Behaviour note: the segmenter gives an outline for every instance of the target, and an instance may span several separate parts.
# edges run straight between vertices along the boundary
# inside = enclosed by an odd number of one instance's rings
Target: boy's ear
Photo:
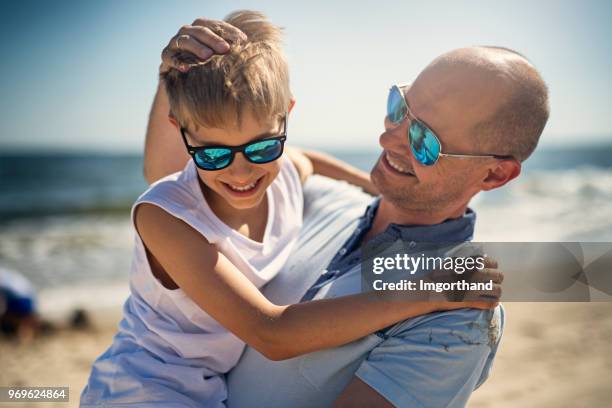
[[[169,113],[168,116],[169,121],[175,126],[177,130],[180,130],[180,126],[177,120],[173,115],[172,113]]]
[[[296,101],[293,97],[290,101],[287,112],[290,113],[294,106],[296,102]]]

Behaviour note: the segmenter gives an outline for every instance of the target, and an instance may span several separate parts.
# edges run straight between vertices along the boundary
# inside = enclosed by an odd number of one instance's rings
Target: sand
[[[507,319],[505,332],[491,377],[481,388],[475,391],[468,406],[473,408],[496,407],[609,407],[612,400],[612,303],[506,303]],[[7,340],[0,340],[0,385],[61,386],[70,386],[70,403],[19,404],[18,407],[66,406],[77,407],[80,393],[85,384],[92,361],[110,345],[120,314],[120,310],[108,310],[93,316],[94,327],[82,330],[64,329],[37,339],[28,345],[19,345]]]

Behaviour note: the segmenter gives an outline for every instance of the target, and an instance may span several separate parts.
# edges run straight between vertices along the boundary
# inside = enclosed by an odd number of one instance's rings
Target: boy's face
[[[242,153],[237,152],[232,162],[227,168],[215,171],[197,170],[201,179],[212,192],[214,196],[208,198],[213,200],[221,198],[230,206],[237,209],[246,209],[255,207],[262,201],[267,188],[278,174],[282,158],[265,164],[257,164],[249,162]],[[189,143],[193,146],[210,146],[214,145],[237,146],[260,139],[277,136],[283,131],[282,120],[270,120],[258,122],[250,112],[244,112],[241,129],[236,126],[224,128],[208,128],[200,127],[198,131],[187,129],[186,134]]]

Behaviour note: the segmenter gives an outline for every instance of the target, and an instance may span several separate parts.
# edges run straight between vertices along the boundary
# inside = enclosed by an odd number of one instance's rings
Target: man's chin
[[[408,190],[407,186],[402,186],[392,185],[386,180],[382,169],[379,168],[379,162],[372,170],[370,175],[372,182],[376,187],[385,201],[391,204],[399,210],[415,211],[414,192]]]
[[[373,168],[370,174],[371,180],[375,187],[379,190],[380,194],[386,197],[390,197],[395,195],[406,186],[400,186],[394,185],[385,177],[384,171],[381,167],[380,158],[377,164]]]
[[[381,173],[380,169],[374,168],[371,173],[370,177],[372,182],[379,192],[382,197],[387,201],[391,202],[395,202],[397,197],[398,189],[388,185],[387,181]]]

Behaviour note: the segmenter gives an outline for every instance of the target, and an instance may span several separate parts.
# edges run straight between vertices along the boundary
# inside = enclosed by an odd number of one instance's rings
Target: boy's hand
[[[198,18],[192,24],[181,27],[177,34],[171,38],[168,44],[163,50],[161,54],[162,62],[159,69],[160,74],[164,73],[171,69],[177,69],[183,72],[187,72],[191,67],[210,58],[213,54],[223,54],[229,51],[231,44],[246,41],[247,37],[241,30],[221,20],[210,20],[202,18]]]
[[[457,305],[466,304],[472,304],[464,307],[487,308],[494,307],[498,304],[502,295],[502,284],[504,277],[504,273],[498,270],[498,264],[496,260],[487,256],[484,260],[484,269],[473,268],[460,275],[446,271],[435,271],[429,274],[427,278],[430,282],[439,283],[445,283],[455,282],[459,280],[464,280],[471,283],[483,283],[492,282],[492,290],[474,291],[476,290],[462,291],[445,291],[441,294],[444,296],[443,303],[445,304],[449,302]],[[474,306],[473,304],[491,305],[489,307]]]
[[[451,270],[437,270],[431,271],[421,279],[426,283],[440,284],[457,282],[463,280],[469,283],[492,283],[492,288],[488,290],[446,290],[439,292],[429,288],[421,288],[418,283],[415,290],[406,291],[391,291],[379,292],[387,296],[396,297],[410,301],[424,301],[430,303],[435,311],[463,308],[491,309],[499,304],[502,294],[502,283],[505,275],[499,270],[497,261],[487,256],[484,260],[484,269],[475,268],[468,270],[462,274],[458,274]]]

